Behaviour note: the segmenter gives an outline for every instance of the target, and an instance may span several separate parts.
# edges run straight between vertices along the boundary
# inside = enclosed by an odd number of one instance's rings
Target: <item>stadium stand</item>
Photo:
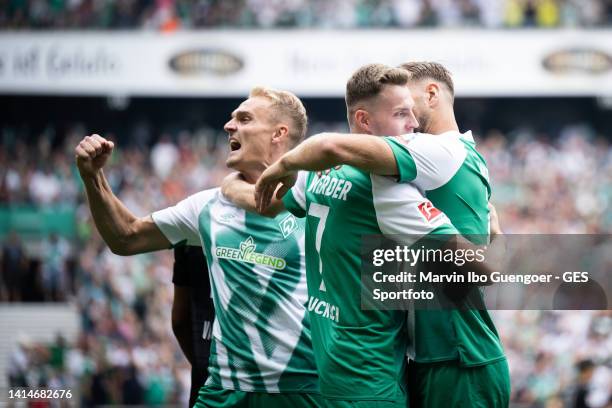
[[[321,0],[264,1],[260,0],[159,0],[115,0],[102,2],[90,0],[55,1],[39,0],[2,0],[0,10],[0,29],[138,29],[170,31],[216,27],[263,28],[311,28],[434,27],[466,27],[511,28],[530,27],[547,28],[590,27],[610,26],[612,20],[612,5],[608,0],[584,1],[578,0],[347,0],[332,2]]]

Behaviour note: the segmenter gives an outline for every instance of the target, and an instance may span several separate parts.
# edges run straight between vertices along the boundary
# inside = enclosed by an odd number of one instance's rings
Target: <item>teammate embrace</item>
[[[361,310],[361,236],[406,234],[409,245],[430,234],[455,234],[444,245],[452,248],[472,246],[459,235],[487,237],[501,234],[495,217],[490,217],[488,203],[490,192],[486,163],[477,152],[470,132],[460,134],[453,114],[453,83],[446,69],[437,63],[409,63],[397,69],[376,63],[359,68],[347,82],[346,103],[351,134],[319,134],[301,142],[306,132],[306,112],[299,98],[288,92],[257,87],[233,113],[226,127],[230,149],[226,164],[237,172],[224,179],[223,187],[199,192],[172,207],[142,218],[135,217],[113,194],[101,170],[113,149],[113,143],[97,135],[84,138],[76,149],[77,163],[86,188],[92,215],[102,236],[115,253],[127,255],[185,244],[202,246],[208,263],[215,310],[208,381],[201,389],[196,407],[319,407],[407,407],[426,407],[508,407],[510,390],[508,368],[495,327],[486,310],[419,311]],[[485,275],[491,270],[487,265],[465,264]],[[413,360],[406,376],[406,352]]]

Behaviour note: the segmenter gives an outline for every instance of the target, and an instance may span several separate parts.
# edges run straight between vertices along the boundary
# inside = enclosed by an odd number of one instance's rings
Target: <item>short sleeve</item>
[[[383,139],[390,147],[393,153],[398,170],[398,182],[411,182],[416,178],[417,174],[416,164],[405,144],[399,139],[392,137],[384,137]]]
[[[214,196],[218,189],[206,190],[195,194],[181,201],[174,206],[153,213],[152,217],[155,223],[173,246],[186,244],[188,245],[201,246],[201,242],[198,225],[198,220],[200,213],[204,207]]]
[[[450,133],[442,135],[418,134],[403,135],[397,138],[386,138],[392,149],[395,156],[399,172],[399,181],[404,183],[412,182],[421,189],[428,191],[436,189],[447,183],[457,172],[466,158],[467,152],[457,133]]]
[[[295,184],[287,193],[283,198],[283,204],[287,210],[297,217],[302,218],[306,216],[307,211],[305,194],[307,181],[308,172],[300,171]]]
[[[419,239],[430,234],[458,234],[458,232],[444,213],[436,208],[416,187],[411,184],[399,184],[389,177],[371,175],[373,200],[377,221],[381,232],[386,235],[402,235],[414,242],[406,242],[411,245]]]

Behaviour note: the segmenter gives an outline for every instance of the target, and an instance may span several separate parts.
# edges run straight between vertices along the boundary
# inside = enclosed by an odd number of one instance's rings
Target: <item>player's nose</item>
[[[419,123],[415,116],[413,115],[411,115],[408,126],[413,130],[419,127]]]
[[[230,119],[224,126],[224,130],[229,133],[236,131],[236,127],[235,123],[233,119]]]

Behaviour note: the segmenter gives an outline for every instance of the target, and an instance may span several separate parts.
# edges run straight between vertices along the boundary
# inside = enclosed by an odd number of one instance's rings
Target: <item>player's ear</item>
[[[370,120],[368,112],[362,109],[357,109],[354,114],[354,120],[356,125],[360,128],[364,130],[369,131],[370,129]]]
[[[288,139],[288,137],[289,129],[287,125],[282,123],[277,126],[273,136],[272,139],[272,143],[274,144],[279,143],[283,141]]]
[[[440,92],[441,91],[439,85],[436,83],[432,82],[427,84],[425,91],[427,99],[427,103],[431,108],[435,108],[438,105],[440,97],[441,97]]]

